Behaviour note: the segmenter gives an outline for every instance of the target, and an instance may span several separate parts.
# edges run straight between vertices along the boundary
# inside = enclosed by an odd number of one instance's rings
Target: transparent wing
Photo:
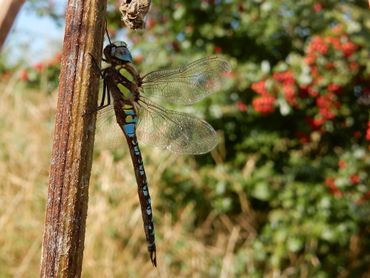
[[[229,63],[219,57],[213,56],[215,57],[208,57],[197,60],[187,65],[174,69],[154,71],[144,76],[142,82],[142,93],[146,96],[170,103],[181,104],[186,105],[194,103],[215,92],[221,88],[224,78],[227,75],[225,73],[231,70]]]
[[[188,114],[165,109],[146,99],[141,98],[137,106],[139,120],[136,132],[140,143],[141,142],[158,147],[162,149],[166,149],[174,153],[191,154],[201,154],[209,152],[211,150],[217,145],[218,141],[217,134],[210,124],[200,119],[193,117]]]
[[[125,142],[124,134],[122,132],[119,126],[116,121],[116,118],[114,110],[113,105],[109,105],[109,106],[97,112],[96,133],[95,139],[97,143],[101,144],[104,146],[109,146],[110,148],[114,148],[121,147]]]

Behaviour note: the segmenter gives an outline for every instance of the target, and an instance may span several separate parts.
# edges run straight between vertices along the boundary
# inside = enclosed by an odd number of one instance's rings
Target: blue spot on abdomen
[[[127,136],[132,137],[135,135],[135,125],[137,124],[133,123],[126,123],[128,124],[124,124],[123,127],[124,132]]]

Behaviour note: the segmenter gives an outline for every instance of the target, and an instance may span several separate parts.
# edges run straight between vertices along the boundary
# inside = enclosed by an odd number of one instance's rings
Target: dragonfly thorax
[[[108,45],[104,48],[104,55],[108,63],[115,64],[119,64],[127,62],[132,62],[133,60],[132,56],[130,52],[127,47],[126,43],[122,41],[118,41],[120,42],[115,42]]]

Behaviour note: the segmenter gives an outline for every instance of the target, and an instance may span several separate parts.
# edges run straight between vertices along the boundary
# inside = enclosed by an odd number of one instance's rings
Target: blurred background
[[[82,277],[370,277],[370,111],[370,20],[368,4],[364,1],[319,1],[221,0],[179,1],[153,1],[144,32],[128,31],[120,20],[119,1],[108,1],[108,29],[113,39],[127,41],[140,72],[145,73],[156,69],[176,66],[204,56],[219,55],[227,59],[233,68],[222,91],[191,107],[185,107],[186,111],[204,118],[216,128],[221,142],[210,154],[199,156],[178,156],[148,147],[142,148],[153,201],[158,251],[158,270],[152,267],[147,253],[134,174],[127,147],[122,136],[122,144],[115,148],[96,137],[90,192]],[[0,277],[38,277],[57,91],[64,26],[64,5],[57,1],[26,1],[19,13],[0,55]]]

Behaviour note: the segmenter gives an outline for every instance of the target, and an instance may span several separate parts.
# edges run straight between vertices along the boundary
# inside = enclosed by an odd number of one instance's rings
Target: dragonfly
[[[224,78],[231,68],[227,61],[217,56],[203,58],[177,68],[154,71],[142,76],[138,72],[133,62],[132,56],[125,42],[121,41],[112,43],[107,32],[109,43],[103,50],[104,56],[103,60],[108,66],[101,69],[92,55],[93,65],[103,80],[103,91],[100,105],[95,109],[99,112],[98,119],[104,117],[105,111],[114,111],[116,121],[127,141],[135,173],[148,251],[152,263],[156,268],[157,260],[152,205],[149,190],[148,183],[138,142],[142,142],[171,152],[183,154],[201,154],[209,152],[217,145],[218,141],[216,132],[210,124],[203,120],[188,114],[167,109],[157,104],[156,100],[171,104],[190,105],[221,89]]]

